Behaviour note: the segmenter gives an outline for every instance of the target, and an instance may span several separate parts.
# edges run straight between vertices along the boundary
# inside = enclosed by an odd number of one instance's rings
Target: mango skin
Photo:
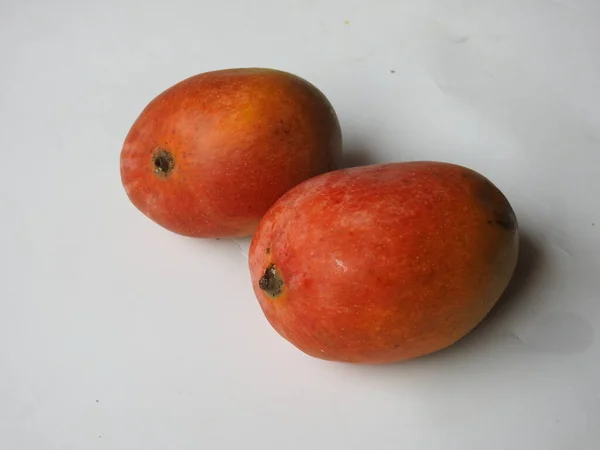
[[[311,177],[336,168],[341,154],[341,131],[337,116],[330,102],[316,87],[296,75],[272,69],[256,68],[241,68],[220,70],[198,74],[180,82],[161,93],[146,106],[129,130],[121,151],[120,164],[121,181],[129,199],[142,213],[166,229],[182,235],[196,237],[236,237],[252,235],[261,217],[280,196],[295,185]]]
[[[487,178],[467,168],[443,162],[423,161],[374,165],[331,172],[301,183],[279,199],[263,218],[251,243],[249,265],[254,292],[268,321],[278,333],[306,354],[325,360],[376,364],[398,362],[432,353],[452,345],[478,325],[498,300],[509,283],[517,262],[519,237],[517,218],[507,199]],[[282,283],[276,297],[264,290],[268,273],[274,273]]]

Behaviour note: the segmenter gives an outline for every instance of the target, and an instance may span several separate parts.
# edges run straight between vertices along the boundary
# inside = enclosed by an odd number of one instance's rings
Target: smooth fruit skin
[[[251,235],[255,230],[261,217],[280,196],[295,185],[311,177],[335,168],[341,153],[341,130],[336,113],[327,98],[314,86],[298,76],[277,70],[258,68],[242,68],[207,72],[186,79],[164,91],[149,103],[131,127],[121,151],[120,166],[122,183],[131,202],[145,215],[168,230],[183,235],[197,237],[237,237]]]
[[[425,161],[375,165],[335,171],[316,177],[297,186],[279,199],[263,218],[251,243],[249,264],[254,291],[266,317],[277,332],[305,353],[326,360],[365,363],[389,363],[422,356],[450,346],[474,328],[497,302],[512,276],[518,258],[518,227],[515,215],[505,196],[485,177],[467,168],[447,163]]]

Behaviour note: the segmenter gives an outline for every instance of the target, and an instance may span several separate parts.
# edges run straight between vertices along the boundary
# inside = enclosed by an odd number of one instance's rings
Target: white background
[[[600,446],[600,60],[600,3],[594,0],[369,0],[259,0],[253,4],[244,0],[95,1],[0,0],[0,449],[5,450],[142,450],[234,449],[597,450]],[[274,333],[263,317],[251,289],[245,255],[247,241],[192,240],[166,232],[132,208],[119,181],[119,154],[125,134],[144,105],[166,87],[200,71],[242,66],[266,66],[291,71],[310,80],[325,92],[339,113],[346,142],[347,164],[423,159],[457,162],[482,172],[506,193],[518,214],[524,239],[518,271],[503,301],[484,324],[457,345],[438,354],[397,365],[368,367],[323,362],[306,357]]]

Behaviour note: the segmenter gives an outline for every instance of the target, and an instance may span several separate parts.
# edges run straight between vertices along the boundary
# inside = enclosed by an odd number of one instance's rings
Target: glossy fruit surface
[[[301,181],[335,168],[341,153],[341,132],[337,117],[329,101],[315,86],[292,74],[271,69],[243,68],[203,73],[184,80],[163,92],[149,103],[131,127],[122,148],[120,166],[122,183],[131,202],[144,214],[165,228],[179,234],[197,237],[230,237],[252,235],[261,217],[280,196]]]
[[[504,195],[485,177],[465,167],[439,162],[409,162],[367,166],[330,172],[302,183],[284,195],[263,218],[251,244],[249,262],[253,287],[265,316],[277,332],[305,353],[326,360],[368,363],[388,363],[421,356],[450,346],[474,328],[487,314],[505,290],[514,270],[518,254],[518,226],[514,212]]]

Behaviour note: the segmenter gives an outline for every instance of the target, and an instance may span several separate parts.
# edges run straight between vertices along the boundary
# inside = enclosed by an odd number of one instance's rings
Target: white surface
[[[600,5],[596,0],[260,1],[254,5],[241,0],[93,1],[3,0],[0,4],[1,283],[0,306],[0,448],[4,450],[324,449],[597,450],[600,446],[600,276],[598,266],[600,246]],[[307,358],[284,341],[268,326],[251,291],[244,253],[246,242],[193,240],[172,235],[147,220],[128,203],[119,179],[118,160],[123,137],[140,110],[154,95],[181,79],[206,70],[241,66],[267,66],[292,71],[314,82],[328,95],[339,113],[351,163],[435,158],[467,165],[489,176],[509,197],[519,217],[524,240],[519,270],[504,302],[484,325],[456,346],[439,354],[395,366],[365,367],[327,363]]]

